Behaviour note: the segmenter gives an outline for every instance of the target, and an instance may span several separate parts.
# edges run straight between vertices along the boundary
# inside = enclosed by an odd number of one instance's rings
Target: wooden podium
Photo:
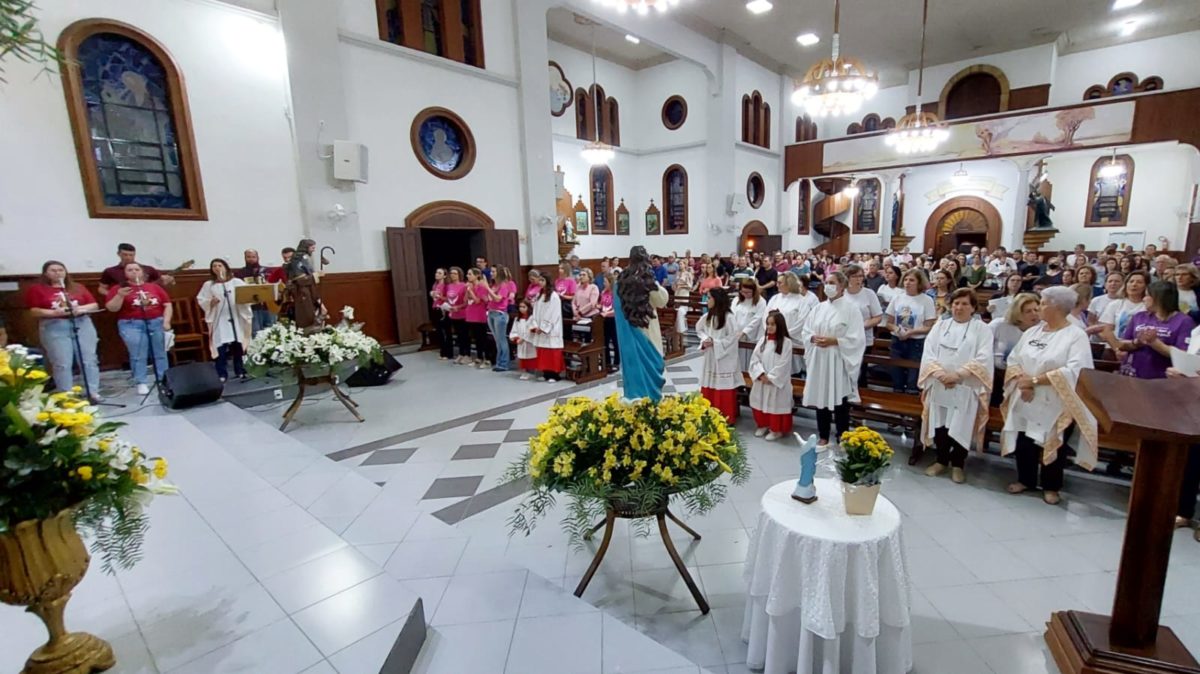
[[[1200,379],[1142,380],[1094,370],[1083,370],[1076,391],[1096,417],[1101,431],[1128,433],[1139,438],[1124,541],[1111,617],[1070,610],[1053,613],[1044,636],[1060,670],[1065,674],[1165,673],[1200,674],[1200,665],[1171,629],[1158,625],[1177,505],[1189,446],[1200,440]]]
[[[246,284],[235,289],[235,303],[240,304],[264,304],[271,313],[278,313],[280,308],[278,300],[279,294],[279,287],[275,284]]]

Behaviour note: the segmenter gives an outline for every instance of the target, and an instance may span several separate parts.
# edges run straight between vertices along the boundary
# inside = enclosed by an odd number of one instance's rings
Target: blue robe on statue
[[[665,365],[664,357],[643,331],[630,324],[622,309],[621,302],[614,283],[612,297],[623,381],[624,397],[630,400],[649,398],[655,402],[661,401],[665,379],[664,371]]]

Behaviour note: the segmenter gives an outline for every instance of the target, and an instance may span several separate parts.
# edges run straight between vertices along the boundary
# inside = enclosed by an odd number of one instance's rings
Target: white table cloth
[[[807,506],[790,498],[795,481],[779,483],[763,494],[757,528],[747,554],[744,573],[748,588],[742,637],[748,644],[747,667],[770,674],[902,674],[911,670],[910,586],[898,511],[890,501],[880,495],[872,516],[850,516],[845,513],[840,481],[817,478],[818,501]]]

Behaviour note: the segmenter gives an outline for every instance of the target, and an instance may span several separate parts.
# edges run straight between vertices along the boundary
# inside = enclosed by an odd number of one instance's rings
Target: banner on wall
[[[898,154],[886,144],[884,134],[825,143],[823,150],[824,173],[841,173],[872,168],[910,165],[915,159],[922,162],[956,161],[971,159],[1068,150],[1130,142],[1135,106],[1134,100],[1108,104],[1083,106],[948,125],[949,137],[935,152],[917,158]]]

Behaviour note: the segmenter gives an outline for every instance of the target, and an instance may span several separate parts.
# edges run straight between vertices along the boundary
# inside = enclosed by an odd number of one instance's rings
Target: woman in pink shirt
[[[561,262],[558,267],[558,275],[553,284],[553,289],[559,296],[561,300],[563,309],[563,318],[572,318],[572,302],[577,291],[578,285],[573,275],[571,265],[566,262]]]
[[[527,287],[524,296],[526,300],[529,300],[532,307],[532,302],[536,300],[540,294],[541,288],[540,280],[543,278],[540,272],[535,269],[531,269],[527,276]]]
[[[588,268],[580,271],[579,282],[572,302],[572,306],[575,318],[590,318],[600,313],[599,289],[593,282],[593,274]]]
[[[453,329],[447,312],[441,307],[446,306],[445,289],[448,283],[447,272],[443,267],[435,270],[435,282],[430,293],[435,319],[435,324],[440,344],[440,360],[451,360],[454,356]]]
[[[467,306],[466,285],[463,281],[463,274],[460,267],[450,267],[448,281],[444,287],[445,305],[452,330],[455,336],[459,354],[453,361],[457,364],[467,364],[471,362],[469,340],[465,311]]]
[[[615,311],[613,307],[613,289],[617,276],[614,272],[610,271],[603,275],[604,283],[604,289],[599,295],[600,314],[604,322],[604,358],[606,369],[610,372],[616,372],[620,366],[620,357],[617,338],[615,316]]]
[[[698,291],[701,295],[705,295],[714,288],[723,286],[722,280],[716,273],[715,266],[710,262],[702,265],[701,276],[698,286]]]
[[[500,372],[507,371],[510,367],[510,352],[508,334],[508,307],[515,302],[517,288],[507,267],[497,264],[493,269],[495,286],[489,289],[487,307],[487,324],[493,338],[496,350],[496,361],[492,371]]]
[[[482,272],[476,268],[470,268],[467,273],[468,284],[466,289],[467,305],[465,311],[465,318],[470,338],[475,347],[476,359],[468,363],[476,366],[480,369],[491,367],[489,360],[491,348],[487,336],[488,303],[490,291],[487,281]]]

